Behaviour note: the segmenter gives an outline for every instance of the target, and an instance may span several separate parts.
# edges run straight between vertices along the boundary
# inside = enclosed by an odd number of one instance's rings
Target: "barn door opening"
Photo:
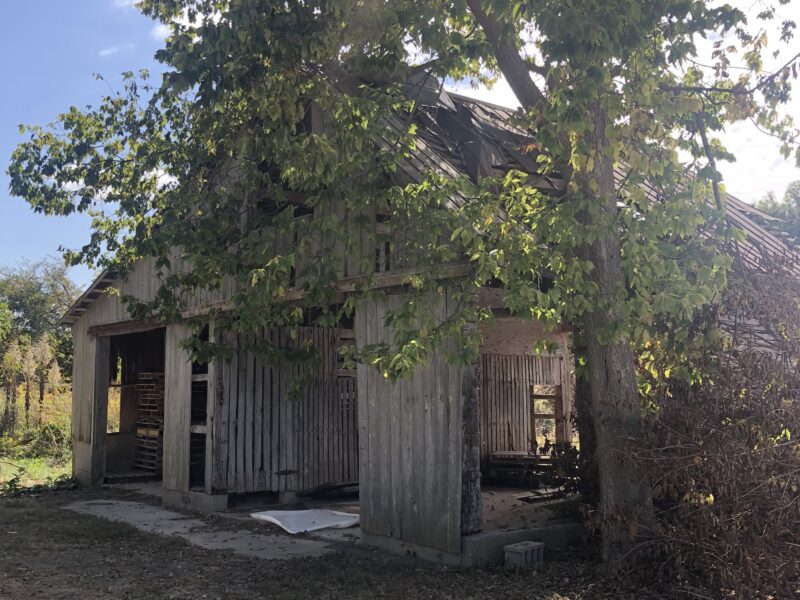
[[[545,516],[538,507],[539,498],[549,498],[560,486],[557,475],[563,449],[574,441],[571,423],[572,367],[568,333],[547,331],[537,324],[517,318],[501,316],[481,329],[482,339],[480,362],[479,404],[481,488],[484,511],[483,531],[522,528]],[[540,340],[550,343],[549,352],[537,353],[537,344]]]
[[[110,356],[106,427],[106,449],[105,480],[110,483],[117,483],[140,480],[160,480],[162,476],[164,417],[164,364],[165,330],[161,328],[140,332],[110,336]]]

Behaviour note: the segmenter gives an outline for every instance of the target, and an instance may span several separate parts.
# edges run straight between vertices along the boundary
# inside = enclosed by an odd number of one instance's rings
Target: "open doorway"
[[[120,482],[142,480],[160,480],[162,476],[164,420],[164,372],[165,328],[160,328],[141,332],[112,336],[110,340],[110,373],[106,443],[106,482]]]
[[[571,360],[568,347],[569,334],[565,332],[547,332],[535,324],[514,318],[498,318],[483,330],[480,363],[479,403],[481,446],[481,489],[484,508],[483,531],[527,528],[554,518],[553,504],[560,504],[568,496],[557,472],[566,448],[576,442],[571,423],[572,385]],[[537,340],[552,342],[551,353],[536,353]]]

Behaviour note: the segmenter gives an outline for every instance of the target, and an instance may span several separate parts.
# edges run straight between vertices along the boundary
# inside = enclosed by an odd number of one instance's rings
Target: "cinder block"
[[[504,546],[505,565],[520,568],[531,568],[544,561],[544,550],[545,544],[541,542],[529,541],[526,541]]]

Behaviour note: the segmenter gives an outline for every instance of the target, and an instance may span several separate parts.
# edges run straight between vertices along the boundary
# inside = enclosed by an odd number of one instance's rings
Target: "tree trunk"
[[[39,382],[39,390],[38,413],[38,423],[41,427],[43,420],[43,412],[45,393],[45,379],[47,375],[46,372],[40,373]]]
[[[616,299],[620,297],[617,293],[624,284],[618,231],[612,226],[616,215],[616,194],[610,148],[606,133],[609,117],[599,101],[587,110],[595,129],[580,141],[587,142],[594,165],[591,173],[574,174],[583,200],[592,199],[593,207],[604,218],[602,235],[586,242],[579,252],[582,258],[595,264],[589,278],[598,285],[598,307],[584,315],[583,330],[585,335],[600,487],[604,551],[604,557],[611,562],[619,559],[643,536],[652,520],[652,500],[645,472],[633,458],[640,437],[641,415],[635,376],[633,352],[627,339],[619,339],[607,345],[600,341],[617,320]],[[547,99],[531,78],[529,66],[521,56],[515,40],[509,41],[506,29],[491,12],[485,12],[483,0],[467,0],[468,5],[492,46],[498,65],[523,108],[529,113],[546,109]],[[566,183],[574,177],[571,165],[572,141],[565,131],[559,135],[556,160]],[[598,230],[593,209],[583,213],[584,224]]]
[[[11,389],[10,380],[6,378],[5,385],[5,395],[4,418],[5,422],[8,423],[10,419],[11,411]]]
[[[574,396],[575,420],[579,435],[580,445],[579,467],[580,481],[580,492],[585,503],[596,508],[600,503],[596,449],[596,438],[592,413],[591,388],[588,378],[588,372],[576,375]],[[574,339],[575,343],[574,348],[576,358],[586,358],[586,350],[582,334],[575,333]]]
[[[25,382],[25,395],[24,399],[25,421],[25,425],[26,429],[30,427],[30,396],[31,398],[30,389],[30,379],[26,377]]]
[[[15,376],[9,379],[10,393],[10,432],[13,434],[16,428],[17,408],[17,381]]]
[[[592,309],[584,314],[583,322],[599,476],[604,559],[613,563],[622,558],[647,534],[653,518],[651,491],[646,471],[635,459],[641,437],[641,408],[636,384],[635,359],[629,340],[616,335],[610,343],[601,343],[618,324],[617,302],[624,292],[624,276],[621,263],[621,245],[616,225],[616,189],[606,133],[608,122],[606,109],[596,104],[589,112],[595,128],[587,137],[594,162],[593,171],[577,179],[584,198],[597,203],[581,213],[585,224],[600,233],[581,248],[582,258],[595,265],[589,277],[597,286],[597,298]]]

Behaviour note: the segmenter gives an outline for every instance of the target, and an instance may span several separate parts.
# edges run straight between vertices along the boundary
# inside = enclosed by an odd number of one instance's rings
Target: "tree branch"
[[[496,59],[500,68],[521,104],[527,111],[543,105],[546,100],[545,96],[530,77],[531,67],[527,61],[521,57],[517,49],[502,37],[502,25],[496,18],[486,13],[481,5],[481,0],[468,0],[467,4],[481,27],[494,50]]]
[[[716,165],[716,161],[713,155],[711,147],[708,138],[704,120],[701,114],[697,113],[695,119],[701,139],[705,154],[713,170],[712,177],[712,187],[717,209],[721,211],[724,207],[719,186],[719,176]]]
[[[785,69],[800,57],[800,52],[798,52],[782,66],[767,76],[758,81],[759,82],[749,88],[739,85],[729,88],[723,88],[715,86],[676,86],[665,84],[659,84],[659,88],[666,91],[704,93],[725,93],[737,95],[750,95],[762,88],[779,76]]]

